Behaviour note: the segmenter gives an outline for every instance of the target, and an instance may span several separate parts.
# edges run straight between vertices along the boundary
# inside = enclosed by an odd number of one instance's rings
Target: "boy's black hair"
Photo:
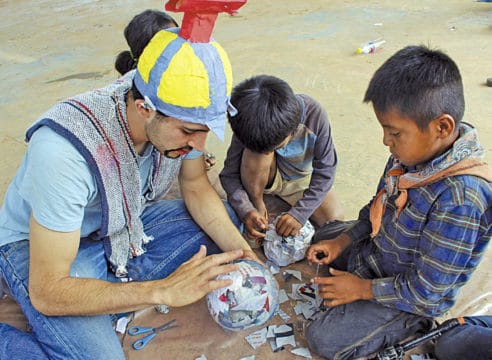
[[[372,102],[374,109],[379,112],[384,113],[391,110],[397,110],[400,114],[414,120],[420,130],[425,130],[431,121],[443,114],[448,114],[453,117],[457,126],[461,122],[465,109],[462,79],[458,67],[449,56],[438,50],[432,50],[425,46],[408,46],[398,51],[385,62],[374,74],[365,93],[364,102]]]
[[[130,50],[126,50],[119,53],[115,61],[115,69],[122,75],[136,67],[138,59],[146,46],[157,32],[163,29],[178,27],[177,22],[169,15],[163,11],[147,9],[133,17],[124,30],[124,35]]]
[[[232,91],[231,102],[236,108],[238,112],[235,116],[228,115],[232,130],[245,147],[254,152],[263,153],[272,151],[297,129],[301,119],[299,101],[290,86],[285,81],[273,76],[265,75],[259,75],[240,82]]]

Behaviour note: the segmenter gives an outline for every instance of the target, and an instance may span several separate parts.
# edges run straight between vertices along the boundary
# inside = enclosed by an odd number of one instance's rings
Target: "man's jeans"
[[[387,347],[395,344],[419,332],[425,332],[433,326],[433,320],[383,306],[375,302],[360,300],[345,305],[341,305],[330,308],[319,318],[311,323],[306,330],[306,336],[310,348],[319,355],[327,359],[342,360],[355,359],[368,356]]]
[[[0,276],[3,274],[12,295],[21,307],[32,328],[32,336],[4,324],[0,324],[0,358],[12,360],[17,359],[25,359],[27,354],[30,359],[125,359],[119,340],[113,328],[110,315],[90,316],[69,316],[47,317],[37,311],[30,302],[28,290],[29,255],[29,242],[25,240],[0,247]],[[219,248],[210,239],[195,223],[186,209],[182,200],[163,200],[143,210],[142,219],[146,234],[155,238],[146,245],[146,253],[130,260],[128,266],[129,276],[135,281],[141,281],[165,278],[184,262],[193,256],[202,244],[207,245],[207,254],[220,252]],[[112,281],[121,281],[108,272],[108,266],[101,241],[82,240],[75,260],[71,269],[71,276],[83,278],[94,278]],[[227,207],[230,217],[238,227],[239,223],[231,208]]]
[[[474,360],[478,359],[485,360],[492,360],[492,316],[475,316],[473,317],[465,317],[465,324],[455,327],[437,338],[435,346],[435,354],[438,360]]]

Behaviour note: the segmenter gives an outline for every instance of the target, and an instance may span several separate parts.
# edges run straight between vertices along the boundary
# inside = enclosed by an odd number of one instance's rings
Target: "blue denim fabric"
[[[355,302],[330,308],[318,318],[311,323],[307,329],[306,335],[310,348],[319,355],[329,359],[343,360],[368,356],[387,347],[391,346],[420,331],[430,330],[433,324],[433,319],[420,316],[385,306],[374,301],[359,300]],[[325,239],[332,239],[341,232],[339,229],[353,225],[346,222],[342,224],[327,224],[319,229],[314,236],[313,243]],[[330,266],[346,272],[350,258],[353,254],[354,245],[347,247],[344,251]]]
[[[477,316],[475,317],[465,317],[465,324],[452,329],[437,338],[435,345],[435,354],[438,360],[474,360],[479,359],[488,360],[492,360],[492,316]]]
[[[117,336],[113,329],[110,315],[90,316],[70,316],[48,317],[38,312],[31,304],[28,292],[29,252],[29,242],[25,240],[1,246],[0,251],[0,269],[11,291],[12,295],[21,307],[33,330],[33,336],[1,324],[0,349],[9,349],[14,344],[22,344],[23,350],[33,354],[33,359],[43,358],[56,359],[124,359],[124,355]],[[182,200],[167,200],[158,202],[146,208],[142,215],[145,231],[155,239],[147,245],[146,253],[129,261],[129,275],[133,280],[140,281],[163,278],[170,274],[181,264],[197,252],[201,244],[206,244],[209,254],[221,251],[194,222],[186,209]],[[79,251],[71,269],[71,275],[75,277],[94,278],[112,281],[121,281],[109,273],[102,242],[87,240],[81,240]],[[238,226],[238,220],[231,208],[227,207],[230,216]]]
[[[345,360],[368,356],[389,346],[393,345],[418,332],[430,330],[434,320],[387,307],[371,301],[362,300],[351,303],[330,308],[320,317],[312,322],[306,330],[306,336],[310,348],[316,353],[324,358],[338,360]]]
[[[17,360],[42,360],[47,359],[47,355],[43,352],[32,335],[23,332],[7,324],[0,324],[0,333],[2,338],[11,339],[15,338],[15,342],[11,341],[0,341],[0,359]]]

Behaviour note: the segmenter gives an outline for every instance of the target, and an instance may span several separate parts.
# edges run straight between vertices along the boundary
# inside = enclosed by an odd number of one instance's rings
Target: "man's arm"
[[[244,220],[249,212],[255,210],[253,203],[252,203],[246,190],[242,184],[241,179],[240,169],[244,147],[237,138],[233,135],[227,154],[222,171],[220,172],[219,176],[221,184],[227,195],[227,199],[229,203],[234,209],[240,218]]]
[[[30,227],[30,259],[29,292],[33,306],[42,313],[49,316],[74,315],[92,315],[132,311],[158,304],[166,304],[170,306],[181,306],[193,303],[215,289],[229,285],[229,282],[214,280],[217,275],[235,270],[237,266],[226,263],[243,256],[242,250],[205,257],[206,250],[203,246],[198,253],[187,262],[183,264],[172,274],[165,279],[145,282],[113,283],[96,279],[70,277],[71,265],[77,254],[79,243],[79,231],[67,232],[58,232],[46,229],[31,216]]]
[[[181,192],[187,208],[193,218],[197,223],[215,242],[223,251],[235,249],[243,249],[252,253],[251,248],[231,220],[226,210],[222,201],[211,184],[207,176],[202,157],[196,159],[183,161],[179,179]]]

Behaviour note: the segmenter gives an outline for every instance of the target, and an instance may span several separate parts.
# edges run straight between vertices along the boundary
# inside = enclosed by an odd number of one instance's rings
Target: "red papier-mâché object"
[[[183,38],[193,42],[209,42],[216,19],[219,13],[224,12],[234,15],[240,7],[244,5],[247,0],[169,0],[165,6],[165,11],[184,12],[181,28],[179,35]]]

